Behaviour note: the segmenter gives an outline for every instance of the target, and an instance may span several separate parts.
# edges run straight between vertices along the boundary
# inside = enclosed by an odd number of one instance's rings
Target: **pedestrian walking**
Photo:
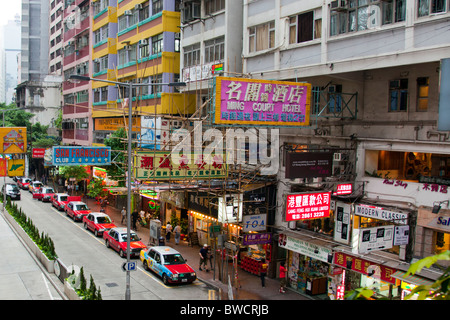
[[[279,292],[281,293],[285,293],[285,291],[284,289],[286,285],[286,271],[287,271],[285,267],[285,263],[284,261],[280,263],[279,271],[280,283],[280,288]]]
[[[265,277],[267,273],[268,265],[265,260],[266,259],[262,259],[261,261],[259,273],[261,280],[262,287],[265,287]]]
[[[122,224],[125,220],[126,223],[127,216],[127,212],[125,207],[124,206],[121,212],[121,217],[122,215],[121,222]]]
[[[169,221],[166,226],[166,241],[169,241],[170,239],[170,238],[172,231],[172,226]]]
[[[174,229],[175,243],[177,245],[178,245],[180,240],[181,234],[181,228],[178,224]]]
[[[132,227],[136,232],[137,230],[137,222],[139,218],[139,215],[137,211],[133,211],[132,214]]]
[[[207,260],[208,250],[208,246],[207,244],[203,244],[205,245],[200,249],[199,254],[200,257],[199,270],[202,271],[202,265],[206,266],[205,267],[205,271],[209,271],[207,268]]]

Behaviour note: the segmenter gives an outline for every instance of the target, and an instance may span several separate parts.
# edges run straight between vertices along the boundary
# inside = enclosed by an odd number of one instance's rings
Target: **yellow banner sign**
[[[0,153],[9,154],[14,154],[25,153],[27,150],[27,132],[26,127],[2,127],[0,130],[0,149],[1,147]]]
[[[128,129],[128,119],[127,117],[125,122],[123,117],[116,117],[112,118],[96,118],[95,121],[95,130],[98,131],[115,131],[121,128],[125,128],[126,126]],[[138,118],[133,118],[132,127],[132,131],[135,132],[140,132],[141,121],[140,117]]]
[[[8,176],[24,176],[25,166],[25,159],[9,159],[8,162]]]
[[[201,154],[191,158],[194,160],[190,164],[186,159],[181,157],[177,163],[173,162],[169,151],[155,151],[153,152],[138,152],[135,158],[135,178],[141,180],[162,180],[205,179],[210,179],[225,178],[227,175],[227,167],[223,156],[214,156],[214,160],[210,165],[203,160]]]

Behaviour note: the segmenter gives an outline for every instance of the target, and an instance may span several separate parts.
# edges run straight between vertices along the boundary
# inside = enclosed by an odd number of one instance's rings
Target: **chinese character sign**
[[[234,124],[286,126],[308,126],[309,122],[311,87],[310,83],[303,83],[249,79],[221,77],[216,77],[215,118],[215,124]]]
[[[227,167],[222,156],[215,156],[212,164],[208,164],[203,160],[202,155],[192,155],[193,163],[189,163],[188,159],[181,157],[175,161],[171,155],[170,151],[154,151],[150,152],[138,152],[135,158],[135,175],[136,179],[143,180],[195,179],[224,178],[227,174]]]
[[[287,195],[286,210],[286,221],[291,221],[311,219],[329,217],[330,213],[330,198],[331,192],[320,192],[316,193],[312,193],[294,194]]]

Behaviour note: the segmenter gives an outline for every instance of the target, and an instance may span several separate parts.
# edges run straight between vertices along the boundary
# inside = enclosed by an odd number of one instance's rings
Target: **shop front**
[[[367,287],[374,291],[373,299],[378,299],[401,300],[401,292],[400,281],[393,276],[397,270],[398,261],[392,260],[386,257],[374,256],[370,254],[362,258],[349,252],[347,252],[348,248],[338,247],[334,254],[333,267],[330,273],[330,285],[328,289],[328,296],[332,299],[343,299],[343,293],[360,288]]]
[[[188,192],[187,198],[188,218],[188,225],[187,230],[191,244],[192,246],[197,244],[201,245],[206,244],[211,245],[215,238],[214,234],[211,234],[209,231],[212,226],[217,226],[222,227],[218,222],[217,198],[206,192]]]
[[[287,286],[295,291],[312,296],[326,295],[328,284],[328,276],[329,270],[333,257],[333,252],[330,246],[330,242],[310,236],[304,234],[300,234],[295,232],[286,231],[279,235],[278,246],[287,250],[287,263],[286,265],[288,278],[288,282]]]

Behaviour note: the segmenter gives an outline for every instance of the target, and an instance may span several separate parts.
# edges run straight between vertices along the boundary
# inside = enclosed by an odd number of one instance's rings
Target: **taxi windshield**
[[[87,206],[88,205],[82,204],[77,205],[75,206],[75,210],[89,210]]]
[[[111,223],[111,219],[110,221],[109,217],[97,217],[97,223],[103,224],[104,223]]]
[[[60,201],[67,201],[68,197],[69,196],[60,196]]]
[[[167,254],[169,255],[164,255],[164,265],[170,265],[185,264],[185,260],[183,258],[180,254]]]
[[[51,188],[46,188],[48,189],[44,189],[43,192],[44,193],[54,193],[53,189]]]
[[[138,235],[134,233],[131,233],[130,236],[130,241],[140,241],[140,239]],[[127,234],[123,234],[122,237],[123,242],[127,241]]]

